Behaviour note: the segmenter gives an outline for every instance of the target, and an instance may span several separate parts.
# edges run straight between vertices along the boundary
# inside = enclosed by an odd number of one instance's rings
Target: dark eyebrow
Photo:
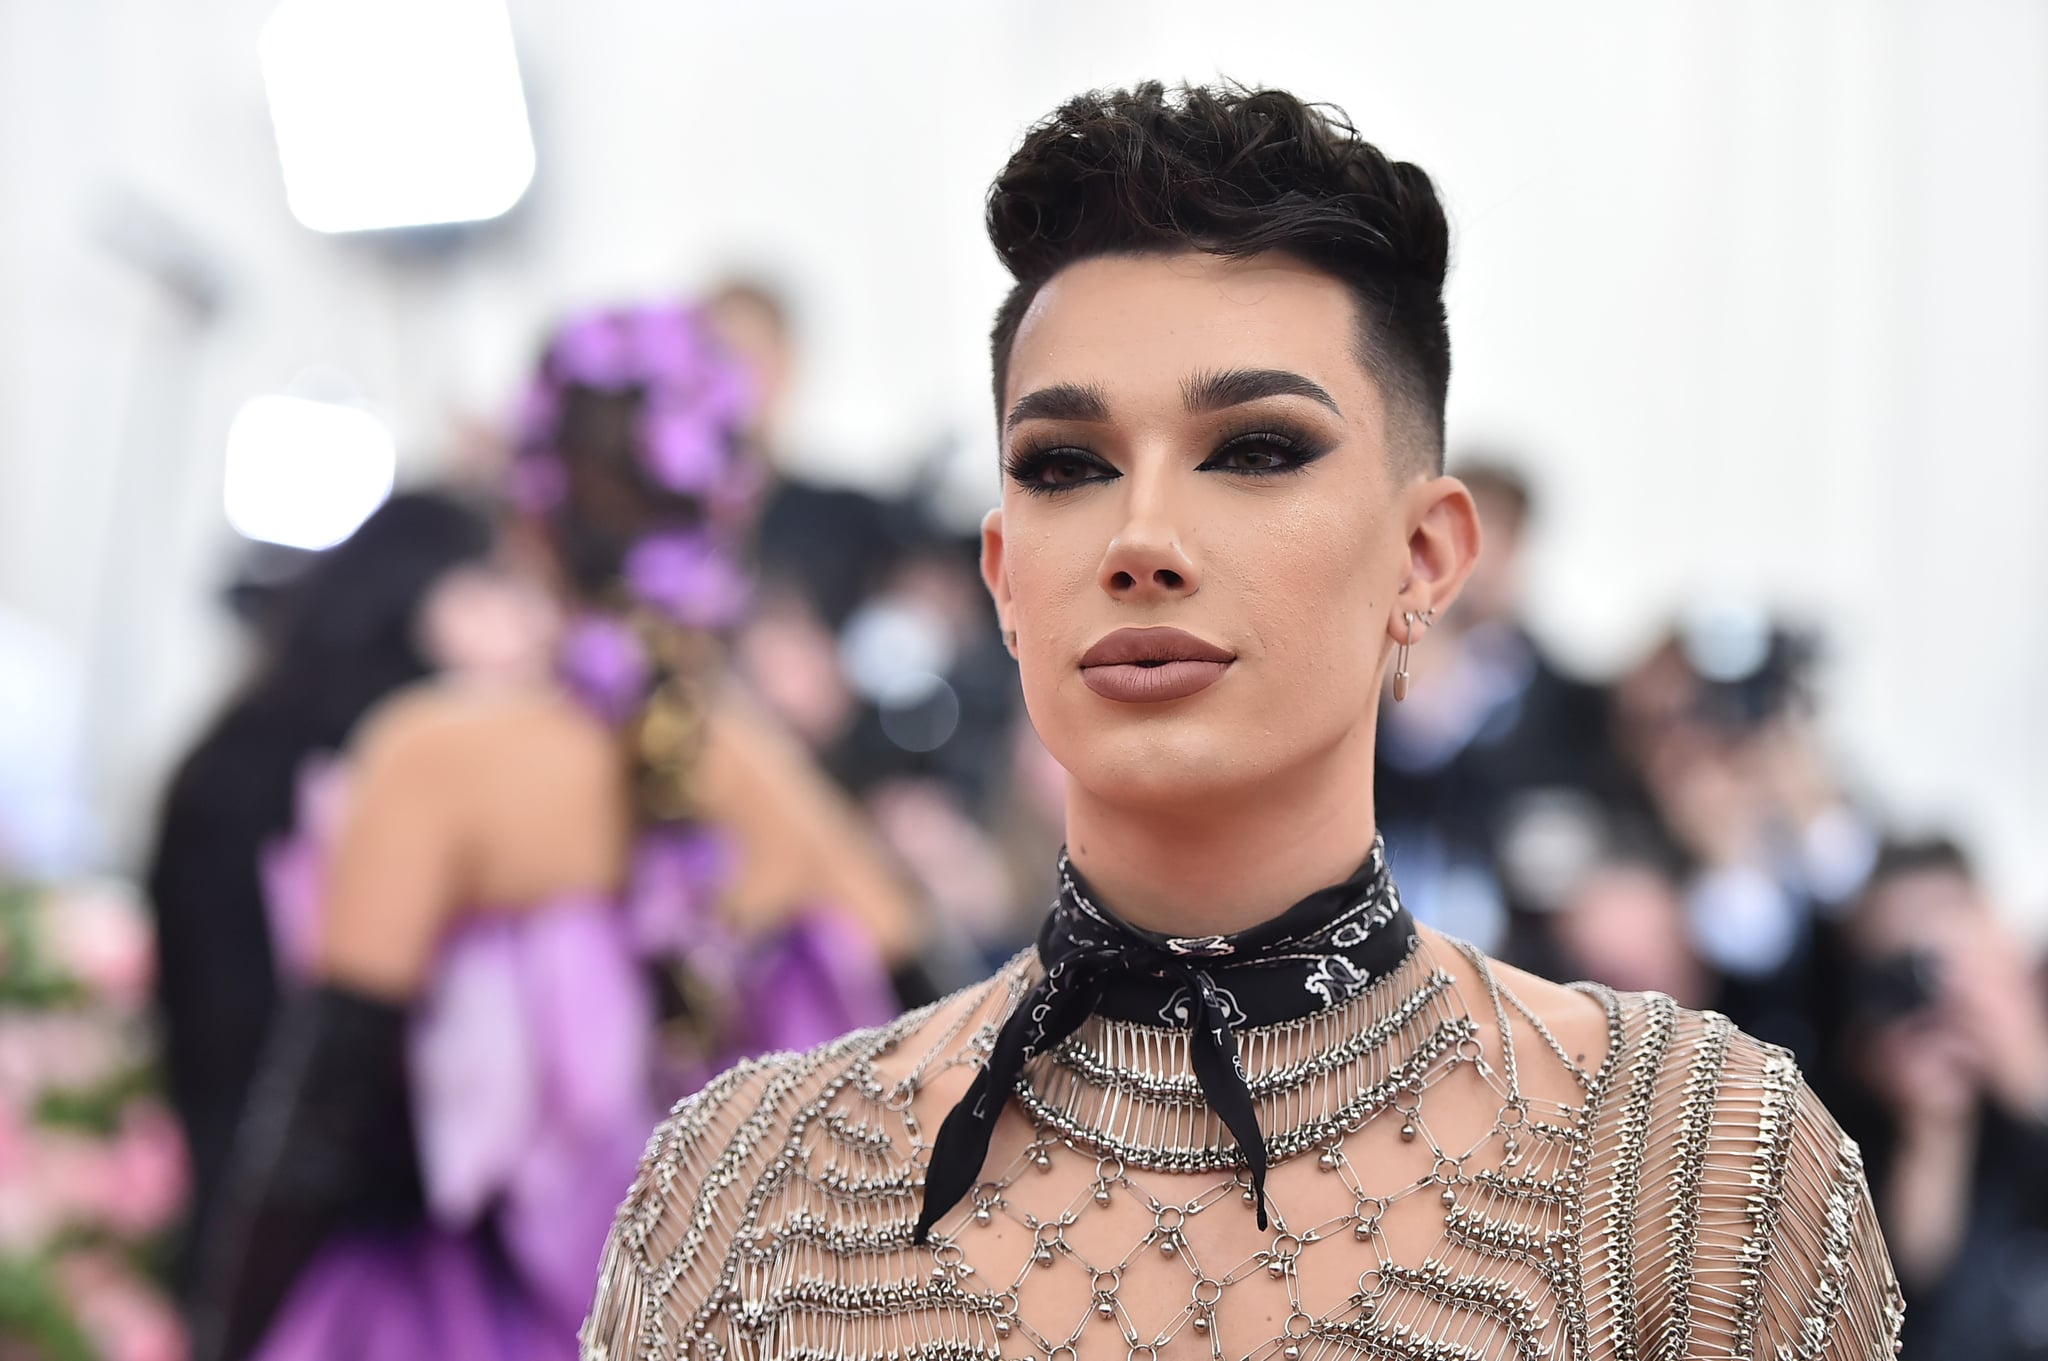
[[[1189,413],[1211,412],[1275,396],[1300,396],[1316,401],[1341,417],[1342,413],[1333,397],[1320,385],[1305,376],[1290,371],[1273,369],[1234,369],[1195,375],[1183,383],[1183,401]]]
[[[1023,421],[1035,419],[1069,420],[1088,422],[1105,422],[1109,420],[1109,406],[1103,391],[1099,387],[1070,383],[1061,383],[1033,391],[1020,398],[1010,411],[1005,423],[1005,429],[1013,429]]]

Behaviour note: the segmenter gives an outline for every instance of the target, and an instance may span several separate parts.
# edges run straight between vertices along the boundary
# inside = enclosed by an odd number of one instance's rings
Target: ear
[[[1016,657],[1015,628],[1012,611],[1012,596],[1005,566],[1002,509],[994,508],[987,512],[981,526],[981,573],[997,612],[999,625],[1011,655]]]
[[[1389,637],[1397,643],[1408,641],[1406,616],[1412,612],[1419,622],[1432,616],[1441,617],[1459,594],[1481,551],[1481,532],[1478,511],[1469,490],[1456,477],[1440,476],[1414,485],[1409,495],[1406,579],[1394,599],[1388,622]]]

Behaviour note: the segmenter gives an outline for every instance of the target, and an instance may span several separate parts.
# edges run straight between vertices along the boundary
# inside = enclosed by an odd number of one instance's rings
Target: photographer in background
[[[1887,846],[1845,924],[1849,958],[1848,1076],[1868,1102],[1862,1121],[1847,1107],[1842,1118],[1862,1144],[1879,1215],[1910,1305],[1903,1354],[1909,1358],[1971,1358],[1975,1361],[2048,1357],[2048,1007],[2037,962],[2001,923],[1959,848],[1944,839]]]
[[[1754,1035],[1792,1049],[1808,1067],[1818,1066],[1834,1044],[1840,1011],[1830,934],[1872,868],[1878,840],[1875,822],[1850,796],[1823,748],[1810,680],[1818,644],[1810,637],[1749,609],[1697,610],[1616,687],[1617,739],[1682,887],[1687,929],[1694,948],[1721,980],[1716,1005]]]

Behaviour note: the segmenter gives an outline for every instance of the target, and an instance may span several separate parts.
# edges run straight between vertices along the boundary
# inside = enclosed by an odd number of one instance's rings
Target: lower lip
[[[1188,697],[1206,689],[1222,676],[1230,662],[1179,660],[1153,666],[1130,664],[1103,665],[1083,667],[1081,673],[1084,683],[1098,695],[1114,701],[1136,703],[1162,702]]]

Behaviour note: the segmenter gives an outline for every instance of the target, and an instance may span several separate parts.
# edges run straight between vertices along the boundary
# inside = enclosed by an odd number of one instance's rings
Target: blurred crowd
[[[1667,993],[1790,1049],[1861,1147],[1908,1301],[1908,1357],[2048,1357],[2048,997],[2038,959],[2006,923],[2016,905],[1992,902],[1957,843],[1888,824],[1846,777],[1821,735],[1820,631],[1731,606],[1675,610],[1670,632],[1622,675],[1599,682],[1567,673],[1522,621],[1522,551],[1541,513],[1532,477],[1501,452],[1452,453],[1480,505],[1487,550],[1462,599],[1413,650],[1408,698],[1382,712],[1377,802],[1397,881],[1421,918],[1534,972]],[[932,1000],[1026,945],[1052,892],[1064,778],[1032,734],[977,571],[978,536],[941,518],[922,482],[888,496],[806,478],[782,416],[804,372],[792,301],[750,278],[719,287],[701,312],[748,376],[744,603],[713,626],[717,669],[789,744],[769,765],[819,776],[818,817],[738,852],[768,866],[802,860],[801,838],[851,834],[874,851],[911,926],[889,927],[887,906],[849,914],[894,1008]],[[562,668],[579,616],[521,527],[537,503],[514,462],[489,482],[400,493],[341,545],[317,554],[252,553],[226,599],[248,627],[254,664],[169,778],[145,886],[159,941],[155,996],[166,1090],[189,1150],[190,1202],[161,1268],[188,1304],[202,1295],[203,1251],[236,1181],[242,1125],[295,984],[291,917],[280,909],[292,844],[318,816],[320,762],[354,752],[373,716],[419,685],[541,683]],[[24,1054],[27,1009],[70,995],[23,973],[22,932],[6,928],[0,960],[0,1186],[20,1183],[36,1162],[54,1080]],[[726,1024],[736,976],[819,981],[825,972],[746,974],[744,941],[658,988],[661,1023]],[[51,1323],[29,1351],[0,1340],[0,1355],[81,1354],[178,1356],[160,1323],[123,1325],[125,1302],[86,1319],[89,1344]],[[20,1259],[49,1242],[107,1240],[109,1210],[64,1226],[11,1205],[0,1217],[0,1258]],[[0,776],[32,768],[3,754],[49,728],[0,718]],[[652,706],[618,729],[638,751],[659,722],[709,723]],[[696,1061],[782,1039],[759,1027],[699,1045]],[[809,807],[808,775],[774,776],[768,807]],[[149,1126],[118,1106],[95,1118],[112,1137]],[[23,821],[10,829],[25,848],[61,834]],[[827,890],[794,880],[781,897],[809,900]],[[16,1308],[0,1332],[42,1326]],[[818,1027],[867,1014],[850,1000]]]

